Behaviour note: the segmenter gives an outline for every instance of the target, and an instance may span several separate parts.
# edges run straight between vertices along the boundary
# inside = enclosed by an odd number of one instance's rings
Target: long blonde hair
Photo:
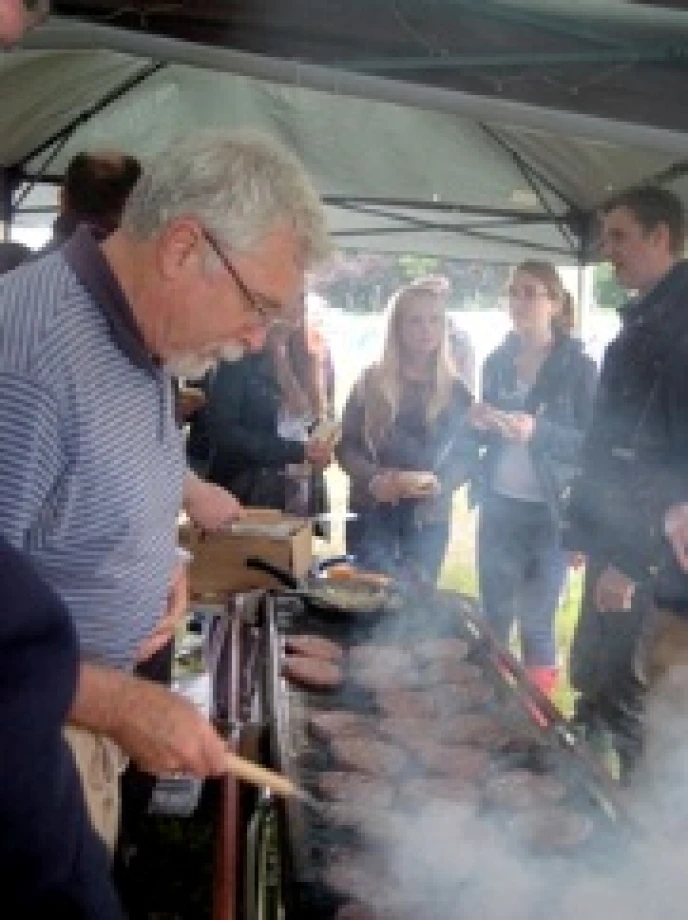
[[[373,452],[377,454],[377,446],[392,427],[398,415],[402,391],[400,329],[405,308],[418,296],[431,296],[445,304],[449,288],[448,280],[438,276],[426,276],[412,282],[397,290],[387,303],[387,331],[381,359],[366,370],[357,384],[364,404],[364,440]],[[444,334],[438,351],[434,369],[433,387],[426,406],[426,421],[433,426],[442,411],[449,405],[454,385],[458,375],[455,363],[450,335],[450,321],[445,312]]]

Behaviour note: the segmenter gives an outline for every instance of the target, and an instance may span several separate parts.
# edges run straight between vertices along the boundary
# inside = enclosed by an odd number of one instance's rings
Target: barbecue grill
[[[169,813],[132,815],[125,833],[125,844],[120,855],[119,882],[128,915],[134,920],[152,917],[191,920],[212,916],[213,920],[237,920],[244,915],[245,892],[243,886],[246,833],[255,807],[255,792],[228,777],[206,781],[198,806],[191,815]],[[212,682],[211,714],[216,725],[226,738],[230,750],[260,760],[264,717],[262,669],[261,592],[230,597],[224,604],[202,610],[196,617],[196,626],[205,633],[206,663]]]
[[[466,827],[483,842],[507,839],[514,852],[528,842],[523,879],[528,879],[525,917],[551,916],[552,886],[573,884],[572,864],[588,865],[609,851],[610,837],[615,841],[624,822],[613,781],[588,750],[573,736],[555,708],[530,685],[518,663],[499,645],[478,615],[474,601],[452,592],[437,592],[426,588],[407,598],[403,611],[377,617],[341,618],[313,610],[292,595],[273,592],[266,597],[263,639],[265,646],[264,700],[269,726],[269,758],[272,765],[317,795],[323,775],[342,766],[334,761],[331,745],[313,738],[308,726],[312,712],[346,710],[370,717],[372,725],[380,721],[379,696],[370,687],[360,686],[351,674],[341,688],[326,693],[288,685],[283,676],[285,636],[291,633],[318,634],[347,648],[374,643],[411,650],[423,639],[463,639],[467,645],[467,661],[479,671],[482,686],[490,688],[480,705],[471,702],[467,708],[499,719],[505,730],[505,739],[490,755],[481,789]],[[350,890],[347,895],[332,885],[330,869],[362,851],[383,879],[390,863],[383,840],[341,819],[350,803],[320,813],[297,801],[275,802],[267,798],[262,802],[261,839],[269,842],[260,858],[271,867],[272,897],[262,897],[263,911],[247,915],[246,920],[302,920],[334,918],[346,900],[366,900],[365,891]],[[394,854],[395,883],[405,907],[360,916],[406,918],[409,912],[420,920],[456,920],[479,913],[492,918],[520,916],[510,902],[507,908],[494,901],[493,871],[499,872],[501,855],[469,870],[460,863],[467,853],[456,853],[456,866],[439,881],[431,870],[424,876],[417,865],[428,841],[410,834],[419,859]],[[584,845],[546,847],[529,828],[528,811],[507,809],[488,800],[485,792],[514,776],[532,780],[544,789],[562,786],[563,807],[552,813],[578,816],[580,826],[589,827]],[[427,811],[402,790],[437,785],[424,771],[418,780],[404,774],[395,784],[394,829],[423,828]],[[457,795],[457,820],[462,820],[464,801]],[[428,723],[428,747],[439,725]],[[441,812],[452,815],[450,802],[443,798]],[[418,768],[410,755],[408,772]],[[430,834],[441,822],[428,824]]]

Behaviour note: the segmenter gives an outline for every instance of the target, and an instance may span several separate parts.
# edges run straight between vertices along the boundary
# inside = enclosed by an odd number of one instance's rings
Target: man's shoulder
[[[29,371],[49,355],[52,348],[60,350],[79,346],[78,341],[83,335],[84,310],[90,308],[89,297],[79,283],[59,250],[27,263],[0,279],[0,359],[4,371]]]

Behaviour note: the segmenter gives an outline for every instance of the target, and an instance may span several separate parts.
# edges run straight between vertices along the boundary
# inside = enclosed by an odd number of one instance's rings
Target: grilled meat
[[[561,782],[552,776],[536,774],[526,769],[513,769],[492,778],[486,784],[484,790],[484,800],[491,805],[509,809],[529,809],[542,805],[556,803],[562,801],[566,794],[566,788]]]
[[[308,634],[293,634],[285,636],[285,648],[288,653],[335,662],[341,662],[344,657],[344,651],[341,646],[324,637]]]
[[[318,778],[316,786],[318,794],[326,799],[344,803],[355,803],[375,809],[383,809],[389,806],[394,795],[392,785],[358,772],[330,771],[322,774]]]
[[[427,639],[414,643],[413,652],[422,662],[429,663],[441,660],[459,661],[465,659],[469,652],[469,644],[464,640],[459,638],[447,637],[448,638]]]
[[[365,670],[394,671],[412,671],[414,667],[413,658],[410,652],[397,646],[366,644],[352,647],[349,652],[349,658],[352,670],[361,669]]]
[[[329,743],[333,738],[350,736],[363,737],[368,734],[372,735],[375,731],[375,723],[371,718],[345,710],[315,711],[309,715],[308,726],[312,735],[319,740]]]
[[[435,706],[432,696],[421,690],[401,689],[403,690],[380,690],[376,695],[377,705],[384,714],[391,717],[410,718],[430,719],[436,714]]]
[[[335,738],[331,741],[331,746],[336,762],[345,767],[375,776],[385,777],[401,773],[406,765],[408,757],[399,747],[378,740],[351,736]]]
[[[343,682],[343,675],[341,667],[333,662],[301,655],[286,655],[282,667],[282,673],[289,682],[309,690],[336,690]]]
[[[422,744],[418,744],[414,749],[415,756],[429,773],[451,777],[470,782],[476,782],[484,778],[490,763],[489,756],[487,752],[474,747],[455,745],[448,745],[426,739]]]
[[[512,816],[509,822],[509,827],[519,840],[534,851],[546,853],[567,851],[580,846],[589,839],[594,829],[594,822],[590,816],[559,805],[543,806]]]

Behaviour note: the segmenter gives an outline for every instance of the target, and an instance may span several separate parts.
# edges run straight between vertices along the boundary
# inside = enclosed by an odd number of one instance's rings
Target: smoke
[[[485,798],[486,781],[479,781],[481,795],[452,802],[449,782],[447,796],[436,795],[438,772],[423,765],[423,757],[409,756],[416,778],[379,775],[378,781],[396,785],[391,808],[369,810],[365,821],[358,821],[358,831],[366,844],[362,852],[349,842],[348,855],[370,881],[364,888],[373,920],[459,920],[478,917],[485,920],[551,920],[553,913],[560,920],[645,920],[681,918],[686,915],[688,832],[688,668],[674,668],[656,689],[648,707],[647,755],[630,788],[618,791],[628,807],[629,822],[613,823],[575,780],[562,754],[543,759],[543,769],[553,769],[568,789],[563,805],[540,804],[529,808],[499,806]],[[369,641],[377,650],[376,670],[379,674],[399,668],[398,647],[413,653],[406,661],[407,670],[397,687],[396,698],[404,699],[404,687],[423,687],[426,695],[437,701],[439,689],[427,684],[427,664],[423,663],[419,635],[456,635],[456,613],[441,604],[431,609],[418,608],[413,618],[397,617],[382,622]],[[458,711],[424,721],[416,717],[427,746],[448,743],[451,727],[465,717]],[[519,756],[495,754],[491,775],[500,777],[519,764]],[[506,719],[516,741],[523,740],[523,724],[513,720],[513,708],[499,704],[493,709]],[[573,839],[568,846],[562,823],[573,817]],[[576,827],[591,830],[576,842]],[[537,834],[528,833],[532,823],[539,828]],[[377,724],[377,731],[383,731],[384,719]]]

